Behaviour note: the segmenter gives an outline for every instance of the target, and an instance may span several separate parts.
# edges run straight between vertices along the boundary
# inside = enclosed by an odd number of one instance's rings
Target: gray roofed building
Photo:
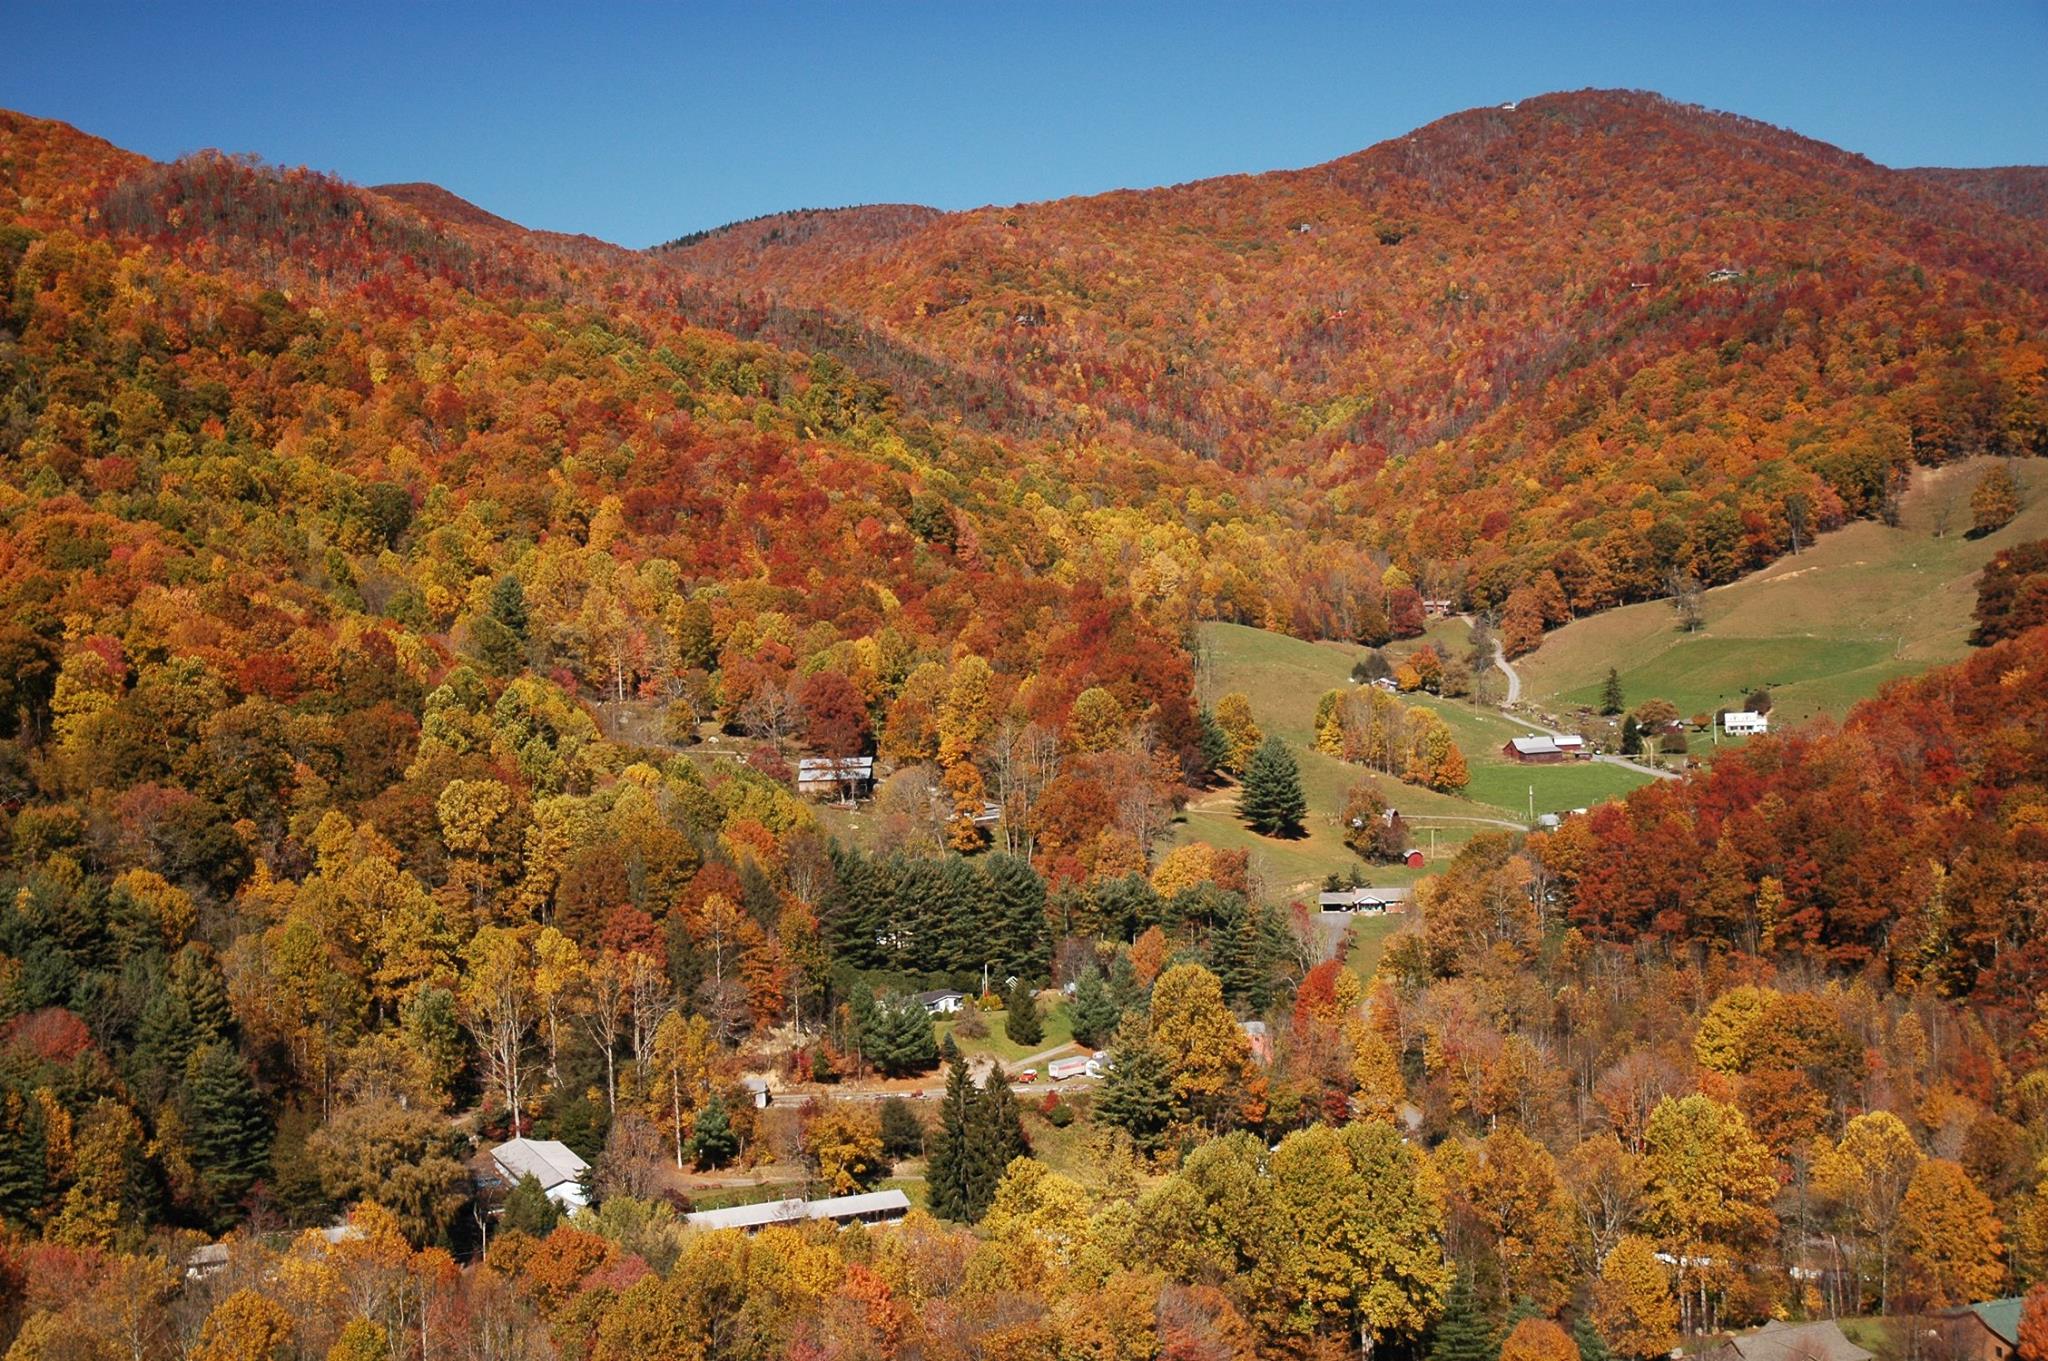
[[[1411,896],[1411,890],[1404,886],[1364,887],[1321,891],[1318,896],[1318,909],[1323,912],[1374,914],[1405,911]]]
[[[751,1232],[765,1227],[820,1220],[838,1223],[890,1223],[902,1219],[911,1207],[906,1194],[898,1188],[874,1192],[808,1201],[795,1198],[691,1213],[684,1218],[691,1226],[708,1229],[734,1229]]]
[[[522,1137],[502,1143],[491,1150],[490,1158],[509,1188],[527,1175],[533,1175],[551,1199],[566,1209],[584,1206],[588,1201],[580,1179],[590,1166],[579,1156],[560,1141],[527,1139]]]
[[[1774,1320],[1753,1331],[1733,1336],[1723,1343],[1700,1354],[1699,1361],[1873,1361],[1873,1354],[1849,1341],[1833,1319],[1796,1325]]]
[[[795,786],[800,793],[818,795],[835,795],[850,800],[864,795],[873,786],[875,759],[868,756],[846,756],[842,757],[808,757],[798,759]]]

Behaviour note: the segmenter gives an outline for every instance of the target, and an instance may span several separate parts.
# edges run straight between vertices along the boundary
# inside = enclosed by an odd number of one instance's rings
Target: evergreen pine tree
[[[1445,1311],[1436,1328],[1426,1361],[1499,1361],[1499,1338],[1480,1310],[1468,1279],[1461,1275],[1453,1283],[1445,1302]]]
[[[925,858],[903,860],[897,867],[894,908],[882,934],[894,938],[888,950],[888,967],[909,971],[950,971],[961,927],[958,917],[969,904],[955,903],[942,861]]]
[[[149,1102],[161,1101],[180,1079],[196,1044],[191,1012],[181,991],[164,981],[146,1003],[137,1027],[135,1044],[129,1055],[127,1066],[137,1091]]]
[[[1070,1006],[1073,1033],[1077,1041],[1092,1048],[1101,1046],[1113,1035],[1121,1014],[1110,994],[1110,990],[1099,969],[1091,967],[1075,982],[1075,991]]]
[[[506,1228],[515,1229],[537,1238],[545,1236],[555,1228],[561,1217],[560,1207],[548,1196],[533,1173],[528,1173],[522,1176],[507,1195],[503,1208],[502,1223]]]
[[[1571,1334],[1579,1349],[1581,1361],[1613,1361],[1613,1355],[1593,1324],[1590,1312],[1582,1311],[1572,1324]]]
[[[1106,936],[1128,941],[1161,919],[1163,905],[1159,896],[1144,876],[1135,873],[1095,884],[1091,890],[1100,932]]]
[[[0,1222],[25,1223],[48,1197],[46,1146],[40,1106],[15,1091],[0,1092]]]
[[[1209,710],[1205,709],[1200,712],[1200,729],[1198,741],[1198,784],[1211,784],[1229,758],[1230,746],[1228,737]]]
[[[1621,713],[1625,707],[1623,688],[1616,669],[1611,666],[1602,688],[1600,710],[1601,714],[1611,716]]]
[[[880,1113],[881,1134],[884,1154],[893,1159],[917,1157],[925,1151],[925,1129],[907,1101],[899,1097],[890,1097],[882,1103]]]
[[[843,847],[835,841],[827,854],[832,876],[818,903],[818,917],[835,956],[858,967],[873,967],[876,961],[873,923],[867,910],[866,888],[869,878],[867,857],[857,849]]]
[[[1164,1060],[1151,1046],[1141,1043],[1122,1043],[1113,1051],[1112,1065],[1101,1086],[1095,1111],[1098,1122],[1126,1131],[1136,1146],[1148,1152],[1159,1149],[1173,1120],[1173,1093]]]
[[[937,1217],[967,1223],[976,1217],[972,1211],[970,1132],[977,1118],[978,1096],[964,1063],[954,1062],[949,1071],[945,1093],[941,1102],[939,1126],[929,1141],[926,1174],[929,1210]]]
[[[696,1119],[688,1146],[693,1161],[699,1169],[715,1169],[729,1164],[739,1151],[739,1141],[732,1128],[722,1097],[714,1094]]]
[[[1229,905],[1216,922],[1209,944],[1210,968],[1217,976],[1227,1000],[1253,1011],[1263,1010],[1260,994],[1269,991],[1263,987],[1264,949],[1254,910],[1240,896],[1232,894]]]
[[[1046,912],[1046,883],[1024,857],[998,852],[987,857],[982,870],[987,889],[990,937],[1000,942],[998,963],[1008,971],[1021,975],[1042,976],[1050,965],[1050,930]]]
[[[956,854],[937,861],[939,890],[930,907],[936,915],[935,948],[926,958],[925,967],[953,973],[964,973],[975,969],[988,960],[990,950],[1001,948],[1000,928],[994,919],[997,909],[991,900],[988,885],[972,861]]]
[[[1256,832],[1270,836],[1291,836],[1299,833],[1307,810],[1297,760],[1278,736],[1270,736],[1263,741],[1247,762],[1239,805],[1241,818]]]
[[[1621,731],[1621,754],[1631,756],[1640,754],[1644,748],[1640,724],[1632,714],[1624,718]]]
[[[195,944],[186,944],[173,959],[170,972],[171,986],[182,996],[191,1020],[194,1044],[212,1041],[231,1041],[235,1034],[235,1025],[224,976],[216,959],[208,948]]]
[[[1142,1004],[1146,999],[1146,992],[1140,983],[1129,955],[1120,953],[1113,962],[1109,976],[1109,994],[1120,1015]]]
[[[895,1000],[890,1008],[889,1031],[890,1072],[895,1076],[929,1071],[939,1060],[932,1019],[921,1004],[910,997]]]
[[[1027,1156],[1031,1149],[1023,1130],[1020,1111],[1000,1064],[991,1067],[977,1095],[975,1118],[969,1127],[968,1152],[969,1222],[978,1222],[992,1203],[1000,1180],[1014,1158]]]
[[[515,638],[523,643],[528,635],[528,615],[522,584],[518,578],[508,574],[494,584],[489,600],[488,615],[501,625]]]
[[[271,1137],[270,1123],[240,1054],[226,1044],[206,1043],[193,1051],[186,1064],[182,1103],[188,1126],[193,1164],[216,1203],[228,1205],[240,1197],[266,1168]]]
[[[1037,1045],[1043,1038],[1043,1027],[1033,986],[1029,978],[1019,977],[1007,996],[1004,1026],[1006,1035],[1012,1043],[1025,1046]]]

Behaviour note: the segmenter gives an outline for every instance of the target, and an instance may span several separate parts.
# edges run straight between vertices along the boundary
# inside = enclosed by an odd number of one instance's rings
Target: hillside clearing
[[[1967,538],[1969,492],[1992,459],[1981,458],[1916,473],[1897,528],[1857,521],[1759,573],[1704,593],[1705,627],[1689,636],[1676,630],[1670,605],[1660,601],[1631,605],[1570,623],[1547,636],[1539,650],[1517,660],[1527,704],[1554,713],[1596,703],[1609,666],[1618,670],[1629,705],[1655,697],[1669,699],[1684,715],[1739,705],[1759,685],[1772,689],[1778,726],[1841,713],[1891,681],[1965,655],[1978,571],[1998,549],[2048,534],[2048,468],[2035,461],[2013,462],[2027,503],[2013,523],[1980,539]]]
[[[1206,662],[1205,698],[1240,690],[1248,696],[1263,731],[1281,736],[1298,755],[1309,812],[1304,836],[1289,841],[1258,836],[1238,821],[1234,789],[1214,791],[1192,804],[1173,829],[1172,844],[1198,840],[1227,849],[1249,849],[1269,893],[1294,896],[1311,890],[1326,874],[1363,867],[1374,884],[1408,884],[1429,870],[1365,865],[1343,845],[1337,821],[1347,790],[1356,783],[1371,782],[1411,821],[1417,844],[1436,861],[1497,821],[1522,826],[1532,813],[1565,811],[1621,795],[1649,778],[1621,767],[1589,763],[1543,766],[1520,766],[1499,755],[1504,743],[1528,729],[1486,709],[1420,694],[1402,696],[1404,703],[1425,705],[1444,717],[1467,760],[1472,779],[1463,797],[1429,791],[1310,750],[1316,706],[1326,690],[1351,686],[1350,669],[1365,650],[1354,645],[1309,642],[1235,624],[1205,624],[1199,634]],[[1444,648],[1462,651],[1467,635],[1464,624],[1452,620],[1433,623],[1430,638]]]

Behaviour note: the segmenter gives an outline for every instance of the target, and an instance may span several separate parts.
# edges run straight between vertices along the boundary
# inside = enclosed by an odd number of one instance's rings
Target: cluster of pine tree
[[[1018,976],[1045,977],[1050,967],[1046,882],[1025,858],[1001,852],[971,860],[956,855],[941,858],[871,857],[854,848],[834,850],[835,885],[821,905],[821,917],[831,932],[837,957],[859,967],[942,973],[979,972],[985,964]]]
[[[1012,1160],[1030,1153],[1017,1104],[1000,1067],[993,1067],[982,1084],[975,1085],[963,1062],[951,1064],[937,1131],[931,1137],[926,1171],[930,1212],[942,1218],[969,1223],[978,1222],[991,1205],[998,1184]]]
[[[864,989],[857,989],[851,1001],[862,1055],[882,1074],[892,1077],[927,1071],[938,1064],[939,1053],[929,1013],[912,997],[888,997],[876,999]]]

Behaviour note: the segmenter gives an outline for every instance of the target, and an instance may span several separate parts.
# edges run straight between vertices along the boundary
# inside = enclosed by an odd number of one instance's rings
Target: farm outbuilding
[[[871,792],[875,781],[874,758],[866,756],[808,757],[798,759],[796,786],[798,793],[814,797],[834,798],[850,801],[864,797]]]
[[[1567,760],[1567,754],[1552,737],[1546,734],[1517,737],[1512,739],[1502,747],[1502,754],[1511,760],[1524,764],[1549,764]]]

